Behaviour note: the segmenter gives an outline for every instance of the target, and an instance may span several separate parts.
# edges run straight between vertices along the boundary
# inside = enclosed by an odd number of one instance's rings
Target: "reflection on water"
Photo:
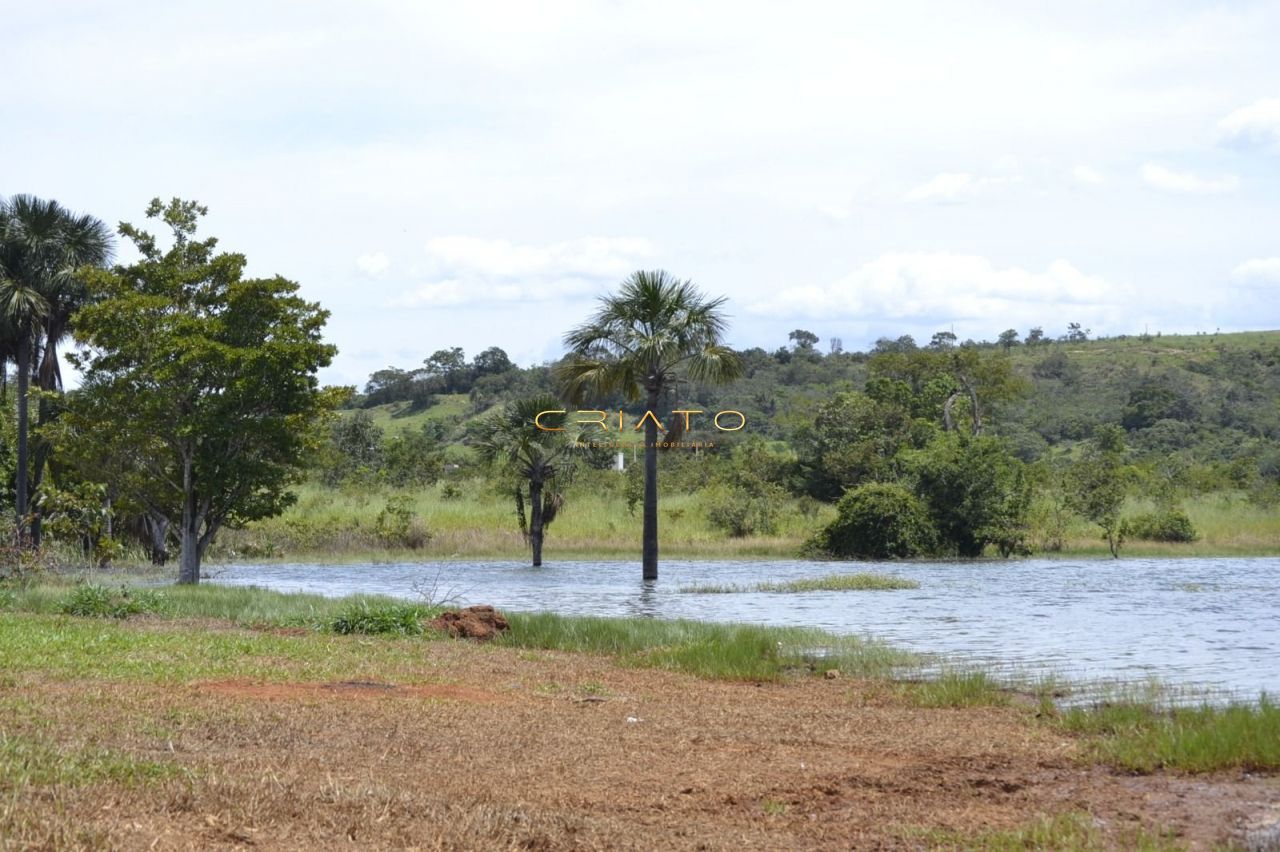
[[[1028,673],[1051,672],[1071,679],[1141,681],[1156,678],[1174,683],[1202,685],[1249,696],[1280,691],[1280,558],[1129,560],[855,564],[800,561],[727,561],[665,562],[658,582],[642,582],[638,562],[573,561],[535,569],[513,562],[475,562],[336,565],[281,564],[216,567],[214,582],[334,595],[364,592],[414,598],[422,588],[455,593],[462,604],[487,603],[515,611],[547,610],[568,614],[657,617],[814,626],[837,632],[880,637],[902,647],[943,653],[992,665],[1015,666]],[[687,594],[678,589],[699,584],[751,584],[857,571],[875,571],[915,579],[919,589],[870,592]]]

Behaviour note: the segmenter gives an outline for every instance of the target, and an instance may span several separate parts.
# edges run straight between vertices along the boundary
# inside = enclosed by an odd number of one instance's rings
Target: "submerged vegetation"
[[[800,593],[830,591],[869,591],[915,589],[919,587],[919,582],[910,579],[881,574],[867,573],[839,574],[816,578],[806,578],[783,582],[766,582],[749,586],[727,585],[702,585],[681,587],[679,591],[683,593],[712,594],[748,592],[787,593]]]

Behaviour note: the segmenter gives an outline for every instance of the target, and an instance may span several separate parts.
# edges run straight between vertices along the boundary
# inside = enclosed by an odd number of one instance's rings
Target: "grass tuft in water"
[[[790,581],[774,583],[770,582],[747,586],[707,584],[681,587],[678,592],[700,594],[719,594],[753,592],[778,593],[800,593],[824,591],[871,591],[913,589],[919,588],[919,582],[886,574],[863,573],[831,575],[818,578],[806,578]]]
[[[963,672],[947,671],[934,678],[919,682],[902,684],[902,693],[915,706],[933,708],[944,708],[990,706],[999,706],[1009,704],[1011,700],[1011,693],[983,671],[967,671]]]
[[[884,676],[895,669],[916,662],[917,656],[874,641],[838,636],[816,629],[767,627],[754,625],[705,623],[688,620],[661,620],[634,618],[569,617],[550,613],[520,614],[508,614],[512,629],[501,637],[500,643],[523,648],[571,651],[615,655],[628,664],[688,672],[706,677],[741,680],[776,680],[791,672],[836,669],[850,675]]]

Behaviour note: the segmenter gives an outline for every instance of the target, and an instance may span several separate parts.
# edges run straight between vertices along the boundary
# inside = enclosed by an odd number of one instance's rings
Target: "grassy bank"
[[[331,598],[242,587],[206,586],[143,589],[76,584],[4,589],[0,595],[0,667],[10,679],[23,674],[57,677],[132,678],[165,681],[238,676],[272,679],[333,677],[352,668],[377,672],[397,671],[422,641],[444,641],[423,625],[440,609],[377,596]],[[511,613],[511,629],[495,644],[518,649],[606,655],[622,666],[668,670],[719,680],[770,681],[834,671],[847,676],[884,680],[907,677],[926,659],[877,642],[813,629],[634,618],[571,617],[547,613]],[[1152,704],[1123,701],[1059,712],[1042,697],[1034,712],[1064,730],[1090,738],[1097,759],[1126,770],[1280,769],[1280,709],[1264,697],[1258,704],[1161,710]],[[978,670],[943,671],[925,680],[896,680],[895,693],[915,706],[930,708],[996,706],[1025,702],[1023,693]],[[130,626],[157,622],[189,626],[198,643],[181,631],[137,631]],[[385,636],[374,645],[352,642],[352,634]],[[254,628],[248,633],[217,629],[217,625]],[[1061,683],[1041,692],[1063,692]]]
[[[298,503],[281,516],[220,533],[212,560],[289,559],[327,562],[411,559],[527,559],[528,550],[518,530],[512,500],[478,479],[412,491],[342,491],[309,484],[300,488]],[[779,508],[777,532],[773,535],[732,537],[708,523],[701,496],[674,493],[661,499],[660,518],[664,557],[676,559],[737,559],[798,558],[807,539],[835,517],[833,506],[788,497]],[[1280,513],[1253,506],[1242,494],[1225,493],[1201,496],[1184,504],[1200,538],[1195,542],[1178,544],[1132,540],[1125,543],[1122,556],[1250,556],[1280,554]],[[583,486],[569,494],[567,505],[549,530],[545,551],[548,559],[633,558],[641,532],[640,512],[632,514],[619,488]],[[1075,517],[1066,519],[1062,529],[1051,536],[1042,517],[1031,529],[1030,541],[1042,549],[1046,541],[1061,538],[1062,549],[1037,553],[1046,556],[1109,556],[1105,542],[1093,526]],[[402,535],[379,517],[389,505],[403,506],[412,518],[411,528]],[[1131,499],[1128,514],[1151,511],[1147,500]],[[607,485],[616,474],[604,471],[599,480]]]
[[[815,630],[669,621],[511,614],[511,631],[488,645],[451,640],[422,626],[434,609],[377,597],[332,598],[215,586],[131,590],[43,585],[0,592],[0,837],[17,848],[144,847],[350,842],[454,848],[639,848],[680,836],[690,848],[845,848],[865,843],[952,848],[1183,848],[1184,831],[1220,844],[1234,837],[1224,802],[1253,803],[1269,789],[1254,782],[1222,781],[1218,769],[1276,772],[1277,710],[1270,704],[1160,712],[1151,706],[1051,712],[979,671],[946,672],[924,681],[899,680],[923,661],[878,643],[840,638]],[[1151,798],[1143,781],[1093,769],[1098,763],[1151,776],[1153,790],[1177,789],[1182,795]],[[660,812],[661,824],[626,817]],[[1190,787],[1177,778],[1203,772]]]

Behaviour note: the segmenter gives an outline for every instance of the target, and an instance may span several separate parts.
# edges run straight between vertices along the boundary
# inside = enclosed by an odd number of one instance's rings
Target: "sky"
[[[7,84],[0,106],[0,195],[31,192],[114,223],[139,222],[151,197],[196,199],[211,208],[202,229],[247,258],[250,275],[285,275],[331,312],[327,334],[340,350],[324,381],[360,385],[376,368],[416,366],[437,348],[500,346],[522,365],[559,357],[563,336],[632,270],[662,268],[727,301],[732,346],[778,348],[797,327],[858,350],[880,337],[953,330],[960,338],[993,339],[1007,327],[1062,335],[1071,321],[1102,335],[1280,328],[1280,3],[1111,2],[1058,4],[940,2],[340,2],[80,2],[0,0]]]

